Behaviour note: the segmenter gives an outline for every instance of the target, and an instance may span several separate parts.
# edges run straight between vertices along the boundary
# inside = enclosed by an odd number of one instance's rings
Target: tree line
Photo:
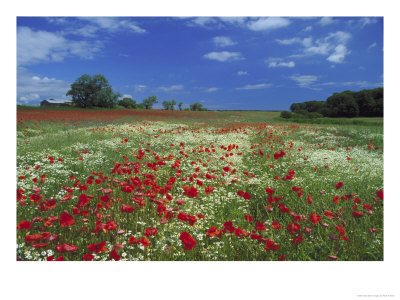
[[[290,107],[291,112],[297,114],[312,118],[315,117],[383,117],[383,88],[377,88],[373,89],[366,89],[356,92],[347,90],[340,93],[335,93],[328,97],[326,101],[308,101],[300,103],[293,103]],[[287,118],[293,117],[290,112],[283,113],[282,117]]]
[[[66,94],[66,96],[71,96],[73,104],[77,107],[84,108],[96,107],[113,108],[120,106],[130,109],[152,109],[154,104],[158,103],[157,95],[150,96],[142,100],[142,103],[137,103],[134,99],[127,97],[121,98],[121,93],[115,93],[108,81],[103,75],[99,74],[92,76],[85,74],[78,78],[75,82],[71,84],[70,90]],[[162,105],[165,110],[174,110],[177,103],[174,99],[162,101]],[[203,111],[207,109],[197,102],[191,104],[184,110]],[[178,102],[178,110],[183,110],[183,102]]]

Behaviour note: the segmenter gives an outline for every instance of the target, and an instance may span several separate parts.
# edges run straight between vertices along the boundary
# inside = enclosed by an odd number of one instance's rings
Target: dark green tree
[[[144,99],[142,102],[143,105],[145,109],[152,109],[153,105],[156,103],[158,103],[158,101],[156,96],[149,96],[149,97]]]
[[[171,102],[166,100],[162,102],[162,104],[165,110],[170,110],[171,108]]]
[[[206,111],[207,109],[203,107],[204,106],[200,103],[196,102],[191,104],[190,103],[189,109],[192,111]]]
[[[327,106],[329,111],[329,115],[333,117],[357,117],[359,114],[359,108],[355,99],[350,91],[346,91],[341,93],[335,93],[327,99]]]
[[[92,76],[85,74],[80,77],[72,84],[70,89],[66,95],[71,96],[74,104],[78,107],[94,107],[94,106],[111,108],[115,106],[118,98],[120,96],[118,93],[114,93],[106,78],[103,75],[99,74]]]
[[[136,105],[136,101],[131,98],[127,97],[124,98],[118,102],[118,105],[125,107],[125,108],[136,109],[137,103]]]
[[[179,102],[178,107],[181,112],[182,108],[183,102]]]

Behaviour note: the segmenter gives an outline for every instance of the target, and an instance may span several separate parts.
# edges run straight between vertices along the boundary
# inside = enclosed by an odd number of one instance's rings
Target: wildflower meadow
[[[16,226],[17,260],[32,261],[250,261],[383,261],[383,217],[384,205],[383,170],[383,127],[378,125],[296,124],[276,120],[277,113],[259,112],[197,112],[139,111],[132,114],[118,111],[17,110],[17,165]]]

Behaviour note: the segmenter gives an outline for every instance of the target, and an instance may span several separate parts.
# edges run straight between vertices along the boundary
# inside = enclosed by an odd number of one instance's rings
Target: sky
[[[76,79],[84,74],[104,74],[115,92],[119,92],[124,97],[131,97],[139,103],[148,96],[156,95],[159,102],[154,108],[161,108],[161,101],[175,99],[177,103],[184,102],[184,108],[197,101],[210,110],[289,110],[291,103],[313,100],[325,100],[335,92],[383,87],[383,17],[264,17],[17,17],[17,104],[37,105],[46,98],[69,99],[65,94]]]

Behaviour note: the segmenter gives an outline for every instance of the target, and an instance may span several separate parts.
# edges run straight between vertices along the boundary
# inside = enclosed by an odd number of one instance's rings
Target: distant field
[[[297,261],[318,260],[383,260],[383,128],[378,124],[382,119],[360,119],[360,125],[343,120],[337,124],[307,124],[291,123],[279,118],[280,112],[243,111],[205,112],[145,110],[17,109],[17,254],[17,258],[23,260],[210,260],[214,261],[233,260],[293,260]]]

